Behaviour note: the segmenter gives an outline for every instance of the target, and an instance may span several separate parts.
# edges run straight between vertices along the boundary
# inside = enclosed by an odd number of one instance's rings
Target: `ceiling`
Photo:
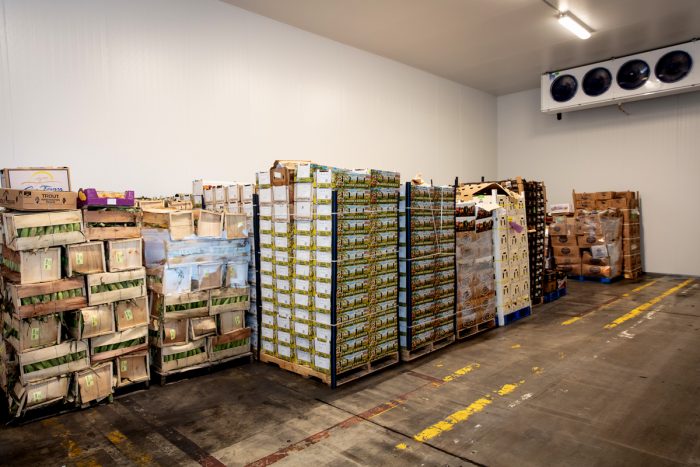
[[[559,25],[555,19],[556,11],[540,0],[223,0],[228,3],[354,47],[371,52],[496,95],[500,95],[538,87],[540,73],[589,63],[685,41],[700,36],[700,0],[549,0],[563,10],[568,9],[596,31],[590,39],[581,41]]]

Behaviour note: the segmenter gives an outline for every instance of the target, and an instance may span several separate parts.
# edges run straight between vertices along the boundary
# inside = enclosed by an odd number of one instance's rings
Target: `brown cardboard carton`
[[[640,237],[640,223],[631,223],[629,224],[623,224],[623,238],[631,238]]]
[[[575,246],[553,246],[553,253],[555,257],[572,257],[579,258],[580,254],[579,247]]]
[[[59,314],[49,316],[37,319],[20,319],[15,317],[9,313],[2,313],[5,330],[5,338],[14,349],[19,352],[55,345],[60,343],[61,331],[61,319]]]
[[[76,192],[64,191],[60,192],[54,191],[30,190],[21,190],[0,188],[0,206],[10,209],[22,211],[41,211],[64,210],[71,210],[77,208],[77,199],[78,195]]]
[[[621,209],[625,209],[629,207],[628,199],[624,198],[614,198],[610,200],[609,199],[610,207],[612,208]]]
[[[597,199],[595,202],[595,206],[597,210],[606,210],[612,208],[612,199]]]
[[[575,235],[555,235],[550,237],[553,246],[577,246],[577,239]]]
[[[630,208],[631,209],[621,209],[621,211],[623,218],[624,223],[639,223],[640,218],[639,211],[638,209],[634,209]]]
[[[609,200],[613,198],[615,193],[611,191],[606,191],[602,192],[597,192],[594,194],[596,200]]]
[[[577,201],[594,201],[595,199],[595,193],[578,193],[574,191],[573,194],[573,200],[575,205]]]
[[[623,240],[623,255],[630,255],[637,254],[641,253],[641,243],[640,238],[630,238]]]
[[[624,271],[632,271],[637,270],[642,268],[641,252],[629,255],[624,255],[623,257]]]
[[[556,268],[559,271],[561,271],[571,276],[580,276],[581,274],[581,264],[570,264],[568,265],[557,265]]]
[[[604,238],[591,235],[579,235],[577,238],[578,247],[583,248],[588,248],[594,245],[603,245],[606,243]]]
[[[595,200],[578,200],[580,201],[575,201],[574,205],[575,209],[580,210],[592,210],[596,209],[596,207]]]
[[[582,264],[582,275],[587,277],[591,277],[612,278],[612,270],[611,266],[602,266],[586,264]]]
[[[29,167],[27,168],[5,168],[0,171],[0,183],[3,188],[7,188],[25,190],[35,190],[61,192],[71,192],[70,172],[68,167]]]
[[[116,368],[116,383],[117,387],[127,386],[127,385],[143,381],[148,381],[150,378],[150,373],[149,356],[148,352],[138,352],[131,354],[123,355],[116,358],[115,364]]]
[[[114,302],[114,312],[116,320],[116,331],[122,331],[141,326],[147,325],[149,321],[149,313],[148,300],[147,295],[129,300]]]
[[[593,258],[590,252],[584,251],[582,255],[582,263],[584,264],[602,266],[610,266],[610,258],[606,257],[607,258]]]
[[[81,372],[76,373],[76,377],[78,389],[77,393],[79,403],[84,404],[89,402],[103,399],[111,395],[114,387],[112,361],[101,363]]]
[[[575,235],[575,219],[568,217],[558,217],[560,218],[555,218],[555,222],[549,225],[548,229],[551,236],[558,235],[564,236]]]
[[[555,265],[572,265],[581,264],[581,260],[580,258],[576,256],[569,256],[559,257],[555,256],[554,259]]]
[[[64,317],[69,334],[76,339],[85,339],[112,334],[115,330],[115,322],[112,304],[104,304],[96,306],[86,307],[76,311],[65,312]]]

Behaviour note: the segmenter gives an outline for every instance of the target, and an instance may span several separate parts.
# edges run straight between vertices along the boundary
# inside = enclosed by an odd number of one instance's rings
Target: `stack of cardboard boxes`
[[[155,371],[163,378],[169,374],[250,355],[250,329],[245,326],[245,313],[249,306],[248,274],[250,251],[246,218],[245,214],[197,210],[145,210],[143,216],[144,253],[151,308],[151,317],[149,328],[151,358]]]
[[[78,194],[71,191],[69,168],[43,168],[3,169],[0,205],[11,210],[2,213],[3,244],[2,249],[2,314],[3,340],[0,346],[0,385],[5,392],[11,416],[21,416],[28,410],[68,401],[83,404],[111,395],[113,386],[113,369],[111,361],[91,366],[91,352],[86,336],[65,333],[62,324],[88,307],[89,294],[84,277],[77,274],[67,263],[71,246],[85,242],[82,212],[76,209]],[[110,315],[108,326],[115,326],[114,316]],[[104,264],[104,255],[98,259]]]
[[[496,312],[496,286],[494,274],[494,261],[493,232],[495,211],[499,206],[486,203],[478,199],[461,200],[461,195],[456,205],[456,243],[457,279],[457,324],[458,338],[466,337],[484,329],[492,328]]]
[[[400,208],[400,247],[399,252],[400,278],[399,320],[401,355],[403,360],[410,360],[416,350],[422,355],[427,351],[432,351],[455,341],[455,208],[454,187],[419,185],[408,182],[402,186]]]

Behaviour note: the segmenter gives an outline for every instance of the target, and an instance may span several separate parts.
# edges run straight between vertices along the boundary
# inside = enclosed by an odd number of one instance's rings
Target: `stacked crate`
[[[457,330],[458,338],[465,338],[495,326],[496,306],[496,286],[494,274],[494,257],[493,234],[495,211],[498,205],[486,203],[483,199],[467,197],[464,201],[458,198],[456,210],[457,314]]]
[[[0,370],[4,370],[0,381],[6,396],[11,416],[20,416],[30,410],[75,399],[77,382],[81,389],[86,383],[81,372],[90,368],[90,355],[87,340],[63,338],[62,327],[64,316],[87,306],[88,295],[85,288],[85,279],[81,277],[69,278],[62,274],[63,247],[85,241],[81,210],[74,209],[65,211],[37,212],[6,212],[2,214],[4,241],[2,250],[3,302],[2,316],[3,342],[0,346]],[[108,370],[108,379],[111,384],[111,366]]]
[[[532,181],[524,181],[526,212],[528,235],[529,261],[530,263],[530,293],[532,303],[537,304],[542,303],[544,294],[545,250],[546,245],[545,240],[546,193],[545,189],[544,182]]]
[[[150,292],[151,316],[149,327],[151,362],[162,383],[168,375],[250,355],[250,329],[245,326],[245,313],[249,306],[248,276],[249,250],[247,224],[244,214],[203,211],[177,211],[155,210],[144,212],[144,228],[143,232],[148,286]]]
[[[496,279],[498,325],[502,326],[522,317],[529,315],[531,310],[530,290],[529,255],[526,214],[524,196],[511,192],[496,195],[496,201],[500,208],[496,212],[494,238],[495,275]]]
[[[259,257],[259,247],[256,237],[259,233],[259,218],[255,217],[257,198],[255,184],[247,184],[239,186],[240,196],[240,212],[245,215],[248,238],[248,242],[250,246],[250,252],[248,268],[248,284],[250,300],[249,306],[245,315],[245,319],[246,327],[251,328],[251,348],[256,356],[259,349],[259,330],[258,311],[260,306],[257,294],[257,273]]]
[[[90,344],[90,360],[96,375],[101,375],[107,365],[114,369],[113,387],[118,388],[149,381],[148,331],[149,309],[146,293],[146,279],[142,261],[141,210],[133,206],[133,195],[117,198],[111,198],[90,194],[90,190],[81,190],[81,198],[85,204],[82,211],[85,224],[86,243],[66,246],[66,271],[69,276],[86,276],[89,306],[64,316],[69,334],[76,339],[88,340]],[[123,207],[114,207],[120,203]]]
[[[623,232],[622,237],[623,259],[623,273],[625,278],[630,279],[637,279],[643,272],[642,261],[641,238],[641,216],[639,206],[639,200],[637,192],[616,192],[616,200],[618,198],[620,206],[624,202],[624,207],[620,208],[623,218]]]
[[[402,185],[400,208],[400,273],[399,318],[401,357],[404,361],[434,351],[455,341],[455,193],[453,187],[415,185],[409,182]]]
[[[333,387],[398,362],[398,330],[397,326],[398,294],[398,174],[373,170],[359,171],[332,169],[311,164],[299,164],[286,180],[293,180],[294,222],[286,222],[274,213],[284,211],[273,207],[265,209],[264,184],[260,185],[260,208],[262,332],[261,360],[276,363],[282,368],[319,379]]]

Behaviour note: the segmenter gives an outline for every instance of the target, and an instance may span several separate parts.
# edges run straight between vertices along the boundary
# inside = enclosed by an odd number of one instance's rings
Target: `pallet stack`
[[[462,339],[494,327],[496,323],[496,289],[494,265],[493,231],[496,205],[470,195],[463,196],[459,190],[456,208],[457,315],[457,338]]]
[[[544,294],[545,252],[546,245],[545,240],[546,192],[544,182],[532,181],[524,181],[526,214],[528,233],[528,240],[530,271],[530,290],[531,300],[533,304],[539,304],[543,302]]]
[[[170,375],[250,356],[250,329],[245,326],[245,313],[249,306],[248,274],[249,250],[247,226],[244,214],[198,210],[145,210],[143,216],[144,255],[151,308],[151,318],[149,327],[151,362],[163,385]]]
[[[455,295],[455,192],[454,187],[419,185],[408,182],[401,187],[399,267],[400,271],[399,319],[401,359],[408,361],[441,348],[455,341],[456,322]]]
[[[105,384],[108,366],[114,370],[112,387],[121,388],[137,383],[148,383],[150,376],[147,338],[148,334],[149,307],[146,295],[145,270],[142,263],[141,210],[135,206],[134,192],[115,193],[99,192],[93,189],[84,189],[79,192],[79,203],[82,207],[87,242],[66,247],[66,271],[69,276],[85,276],[88,295],[88,306],[72,313],[64,313],[68,334],[76,339],[88,340],[90,347],[90,360],[97,383],[97,398],[107,398],[112,392]]]
[[[299,164],[286,180],[294,180],[294,222],[283,222],[274,212],[281,212],[281,208],[274,208],[270,224],[266,223],[263,191],[265,187],[260,184],[261,202],[260,212],[262,323],[261,360],[274,363],[285,369],[307,376],[312,376],[334,387],[398,362],[398,222],[397,213],[399,189],[398,174],[373,170],[355,171],[332,169],[311,164]],[[270,242],[274,249],[265,251]]]
[[[497,298],[497,313],[499,327],[531,314],[529,256],[526,213],[524,196],[503,189],[506,193],[496,195],[496,201],[500,208],[496,212],[494,235],[494,249]]]

